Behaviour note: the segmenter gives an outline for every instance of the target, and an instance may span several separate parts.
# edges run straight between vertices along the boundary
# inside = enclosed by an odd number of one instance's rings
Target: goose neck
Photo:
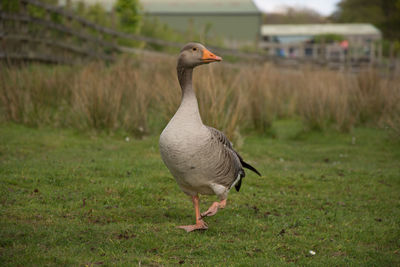
[[[188,68],[177,66],[178,79],[182,90],[182,97],[180,106],[178,110],[178,113],[188,118],[194,119],[197,121],[201,122],[197,99],[194,90],[192,83],[193,68]]]
[[[182,91],[183,95],[191,91],[193,91],[192,80],[193,72],[193,68],[186,68],[178,65],[177,70],[178,78]]]

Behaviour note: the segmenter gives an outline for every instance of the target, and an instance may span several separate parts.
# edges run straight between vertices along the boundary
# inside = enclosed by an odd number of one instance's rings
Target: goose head
[[[180,66],[186,68],[193,68],[199,65],[211,63],[211,62],[222,61],[221,57],[217,56],[211,52],[205,47],[201,44],[199,43],[187,43],[181,50],[178,59],[178,66]]]

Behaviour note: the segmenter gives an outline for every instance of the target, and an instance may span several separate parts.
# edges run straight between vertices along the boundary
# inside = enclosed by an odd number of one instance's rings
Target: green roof
[[[261,13],[255,5],[252,0],[140,0],[145,13],[152,14],[179,14],[183,15],[188,14],[257,14]]]

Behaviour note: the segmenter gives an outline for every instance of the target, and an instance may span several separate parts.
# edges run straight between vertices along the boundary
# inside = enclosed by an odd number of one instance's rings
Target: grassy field
[[[159,157],[157,134],[138,140],[119,134],[109,135],[82,133],[71,130],[48,128],[33,128],[7,123],[0,126],[0,261],[3,266],[73,265],[77,266],[120,265],[158,266],[163,265],[206,266],[305,266],[400,266],[400,144],[390,139],[384,130],[357,128],[348,134],[312,132],[303,133],[295,122],[275,121],[272,127],[275,138],[253,134],[245,137],[239,150],[245,158],[263,173],[261,178],[249,173],[245,179],[240,193],[231,192],[227,208],[213,217],[206,218],[210,230],[187,234],[174,226],[193,223],[194,213],[190,200],[181,192]],[[214,197],[202,197],[200,209],[205,210],[213,201]],[[310,250],[316,253],[313,257]]]

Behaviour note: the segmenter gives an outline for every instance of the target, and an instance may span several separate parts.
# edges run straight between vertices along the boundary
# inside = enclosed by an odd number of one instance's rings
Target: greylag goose
[[[177,227],[189,231],[209,228],[203,220],[204,217],[215,215],[218,210],[226,206],[228,192],[234,185],[238,192],[245,174],[243,167],[251,170],[260,175],[256,169],[244,161],[240,155],[234,150],[232,144],[223,133],[211,127],[204,125],[200,116],[197,99],[192,84],[192,74],[195,67],[200,65],[223,60],[222,58],[212,53],[199,43],[188,43],[182,49],[178,57],[177,70],[178,79],[182,90],[182,96],[181,103],[177,111],[160,135],[159,144],[162,160],[170,171],[182,191],[191,197],[195,208],[196,224]],[[220,202],[214,202],[206,212],[200,214],[199,201],[199,194],[210,195],[216,194]]]

